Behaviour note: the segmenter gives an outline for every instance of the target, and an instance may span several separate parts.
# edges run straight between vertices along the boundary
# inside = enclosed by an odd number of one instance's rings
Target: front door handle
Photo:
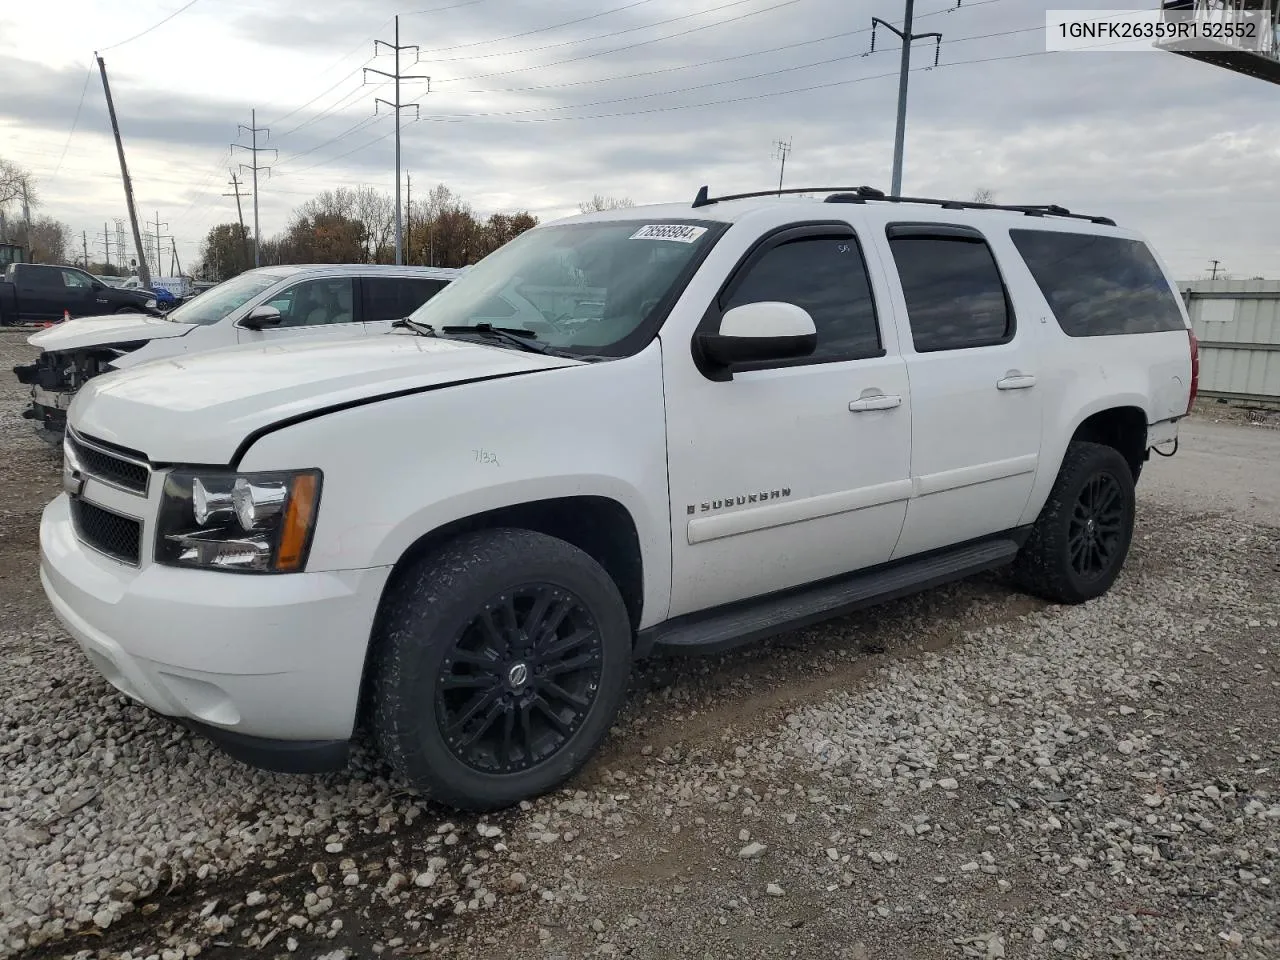
[[[859,412],[892,409],[901,405],[902,401],[901,395],[885,395],[881,394],[862,398],[850,402],[848,409],[852,412]]]
[[[1001,390],[1009,390],[1026,389],[1035,385],[1037,379],[1032,375],[1011,375],[998,380],[996,384],[997,388]]]

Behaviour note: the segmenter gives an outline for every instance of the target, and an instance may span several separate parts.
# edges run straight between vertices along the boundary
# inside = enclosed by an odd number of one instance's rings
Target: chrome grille
[[[95,550],[118,561],[135,566],[139,565],[142,528],[141,521],[120,515],[77,497],[72,497],[70,502],[73,521],[77,535],[83,543]]]
[[[67,438],[86,475],[118,488],[143,495],[147,494],[151,470],[146,461],[115,452],[99,442],[88,440],[68,431]]]

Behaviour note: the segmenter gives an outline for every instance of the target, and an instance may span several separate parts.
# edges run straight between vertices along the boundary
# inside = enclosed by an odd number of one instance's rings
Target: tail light
[[[1200,368],[1199,347],[1199,341],[1194,331],[1188,327],[1189,344],[1191,363],[1191,372],[1189,398],[1186,413],[1190,414],[1198,393],[1198,384]]]

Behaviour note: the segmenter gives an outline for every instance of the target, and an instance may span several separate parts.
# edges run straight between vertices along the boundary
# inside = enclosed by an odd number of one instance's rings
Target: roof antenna
[[[708,196],[708,186],[703,184],[699,189],[691,207],[696,208],[707,205],[711,203]]]

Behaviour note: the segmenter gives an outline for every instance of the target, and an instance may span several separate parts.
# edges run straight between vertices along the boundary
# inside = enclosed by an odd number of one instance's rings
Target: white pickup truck
[[[243,761],[295,773],[341,767],[351,738],[366,726],[383,754],[410,783],[442,802],[472,809],[498,808],[562,785],[592,754],[624,701],[632,660],[656,650],[714,651],[1004,564],[1027,589],[1058,603],[1086,602],[1111,587],[1131,545],[1135,482],[1153,446],[1173,444],[1196,391],[1197,344],[1166,270],[1135,232],[1055,207],[1005,207],[887,197],[869,188],[840,189],[822,201],[759,195],[711,199],[704,188],[695,201],[590,214],[543,225],[508,243],[421,307],[399,333],[359,341],[282,344],[164,360],[90,380],[71,405],[62,494],[45,509],[40,533],[42,581],[56,613],[107,680],[129,696],[194,728]],[[527,327],[505,328],[490,321],[493,296],[511,290],[539,309]]]

